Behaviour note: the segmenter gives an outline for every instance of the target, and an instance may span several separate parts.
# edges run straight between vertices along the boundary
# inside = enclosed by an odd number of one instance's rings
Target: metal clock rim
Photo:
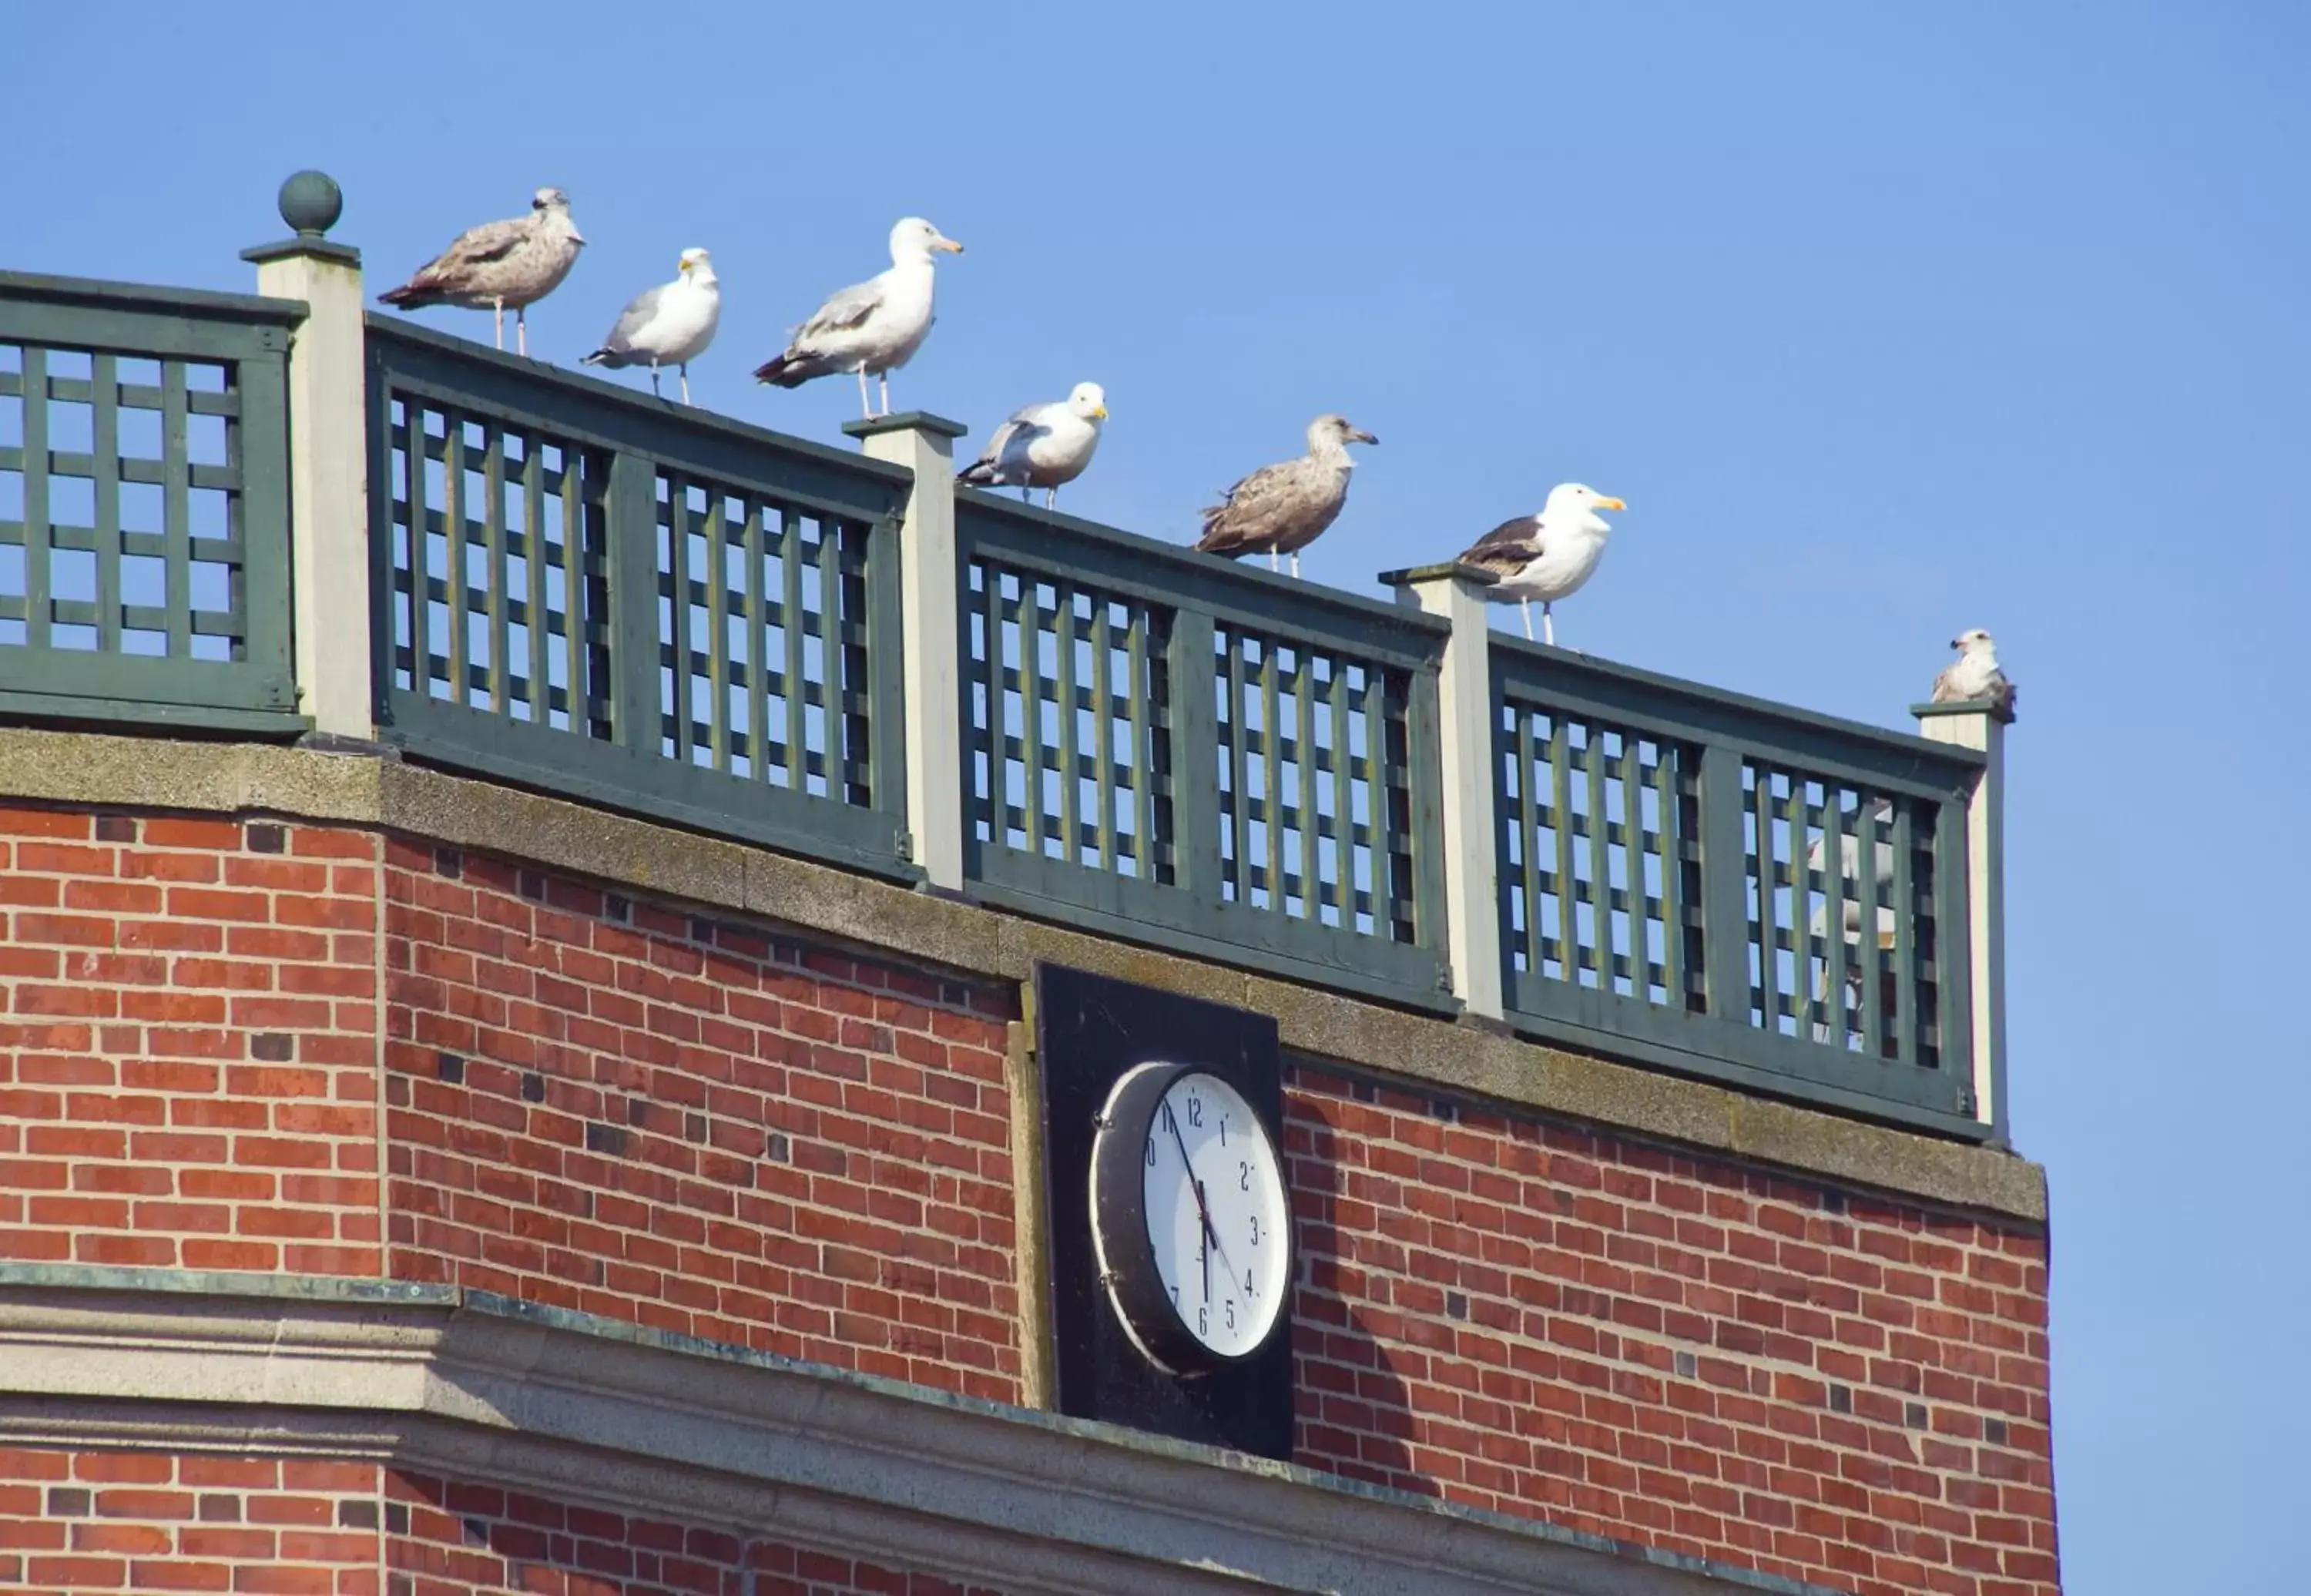
[[[1157,1367],[1178,1378],[1188,1379],[1217,1369],[1247,1365],[1267,1351],[1289,1325],[1296,1251],[1278,1127],[1269,1123],[1260,1103],[1228,1069],[1208,1062],[1149,1060],[1134,1065],[1116,1079],[1096,1119],[1090,1160],[1091,1234],[1101,1286],[1131,1343]],[[1264,1335],[1239,1353],[1222,1353],[1194,1336],[1161,1284],[1146,1217],[1141,1148],[1157,1107],[1180,1078],[1202,1074],[1229,1086],[1251,1109],[1285,1197],[1283,1296]],[[1125,1257],[1110,1256],[1112,1226]],[[1115,1134],[1123,1127],[1137,1127],[1137,1136]]]

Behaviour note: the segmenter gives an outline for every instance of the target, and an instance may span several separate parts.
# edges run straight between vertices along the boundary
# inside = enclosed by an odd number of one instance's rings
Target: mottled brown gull
[[[1583,484],[1565,484],[1552,489],[1540,513],[1515,518],[1496,527],[1459,557],[1496,573],[1499,580],[1487,593],[1491,600],[1522,604],[1526,637],[1533,638],[1530,605],[1537,598],[1542,605],[1543,641],[1554,646],[1552,604],[1577,591],[1590,578],[1600,559],[1610,528],[1596,512],[1600,510],[1626,510],[1623,500],[1600,494]]]
[[[406,283],[379,296],[382,302],[408,312],[440,304],[494,310],[496,346],[502,350],[502,315],[508,307],[516,310],[519,352],[526,355],[526,308],[548,295],[564,280],[585,241],[571,221],[567,196],[556,187],[537,189],[528,215],[484,224],[468,230]]]
[[[994,432],[978,460],[957,475],[957,483],[978,487],[1019,486],[1024,501],[1036,487],[1046,491],[1046,508],[1055,508],[1057,487],[1076,479],[1088,466],[1101,439],[1102,424],[1108,415],[1103,388],[1094,382],[1079,383],[1065,400],[1027,406],[1013,414]]]
[[[659,392],[660,367],[672,364],[679,370],[683,403],[690,404],[686,364],[707,349],[719,326],[719,283],[706,249],[686,249],[679,257],[676,280],[645,291],[628,305],[601,346],[583,358],[581,363],[599,364],[614,370],[647,363],[655,394]]]
[[[1266,552],[1274,571],[1279,554],[1290,555],[1294,576],[1299,576],[1297,554],[1330,528],[1343,508],[1354,464],[1346,447],[1350,441],[1376,446],[1377,439],[1335,413],[1317,416],[1307,430],[1308,450],[1304,456],[1254,470],[1228,489],[1221,504],[1204,510],[1205,528],[1195,548],[1233,559]]]
[[[868,402],[867,378],[872,374],[881,380],[882,414],[889,414],[887,372],[907,363],[926,338],[933,322],[934,254],[942,251],[960,253],[963,248],[926,220],[910,217],[896,222],[888,237],[893,266],[873,278],[834,293],[793,335],[787,350],[755,371],[757,380],[789,388],[832,372],[850,371],[858,373],[863,413],[870,419],[876,414]]]

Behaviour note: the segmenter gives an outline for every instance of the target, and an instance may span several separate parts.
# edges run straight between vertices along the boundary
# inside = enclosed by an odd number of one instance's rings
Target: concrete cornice
[[[986,979],[1026,981],[1042,959],[1273,1015],[1284,1046],[1312,1061],[1599,1126],[1942,1207],[2039,1226],[2048,1213],[2043,1169],[2008,1152],[1936,1139],[1542,1045],[1201,961],[1145,949],[633,817],[388,759],[254,745],[189,742],[0,728],[0,798],[70,804],[271,815],[379,827],[464,849],[509,857],[643,892],[781,922],[801,930]]]
[[[1261,1591],[1389,1596],[1409,1589],[1447,1596],[1667,1596],[1738,1589],[1798,1596],[1817,1588],[1134,1432],[992,1404],[485,1295],[364,1281],[312,1282],[276,1294],[260,1278],[11,1265],[0,1268],[0,1443],[301,1452],[374,1459],[738,1529],[1049,1596],[1134,1596],[1151,1589],[1212,1596]]]

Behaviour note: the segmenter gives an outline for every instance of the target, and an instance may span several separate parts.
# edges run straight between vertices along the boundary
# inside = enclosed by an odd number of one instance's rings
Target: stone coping
[[[1604,1128],[1932,1205],[2040,1226],[2048,1217],[2044,1169],[2010,1152],[1932,1138],[1529,1042],[1496,1032],[1099,937],[593,807],[364,753],[0,727],[0,798],[58,804],[280,816],[371,826],[746,915],[981,979],[1030,982],[1037,961],[1051,961],[1273,1016],[1284,1047],[1317,1063]]]
[[[582,1495],[761,1533],[809,1522],[841,1546],[1033,1592],[1139,1592],[1157,1573],[1179,1592],[1562,1592],[1566,1596],[1676,1596],[1732,1588],[1785,1596],[1821,1596],[1808,1583],[1108,1425],[1016,1408],[451,1286],[119,1268],[0,1263],[0,1443],[129,1444],[199,1450],[334,1452]]]

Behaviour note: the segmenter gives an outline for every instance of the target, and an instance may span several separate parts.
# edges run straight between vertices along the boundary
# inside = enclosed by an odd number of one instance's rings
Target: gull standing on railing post
[[[871,374],[880,379],[883,415],[889,414],[887,372],[907,363],[926,338],[933,322],[934,254],[939,251],[960,253],[964,248],[926,220],[911,217],[897,222],[889,236],[892,267],[866,282],[836,292],[793,335],[788,349],[754,372],[759,381],[789,388],[837,371],[857,371],[864,416],[873,420],[876,414],[868,402],[867,378]]]
[[[1985,630],[1974,627],[1953,639],[1950,646],[1960,650],[1959,655],[1935,677],[1932,691],[1932,702],[1988,702],[2001,720],[2012,720],[2018,691],[2000,666],[1993,636]]]
[[[666,363],[678,366],[683,404],[692,403],[687,383],[687,364],[708,348],[719,326],[719,281],[707,249],[696,247],[682,251],[676,281],[647,290],[630,302],[601,346],[580,360],[582,364],[598,364],[615,370],[648,362],[654,395],[660,395],[660,367]]]
[[[1078,383],[1066,400],[1027,406],[1013,414],[993,433],[978,460],[956,475],[957,484],[977,487],[1019,486],[1025,503],[1035,487],[1046,490],[1046,509],[1055,508],[1057,488],[1080,475],[1090,462],[1101,439],[1101,423],[1109,416],[1102,387],[1094,382]]]
[[[1259,468],[1228,488],[1221,504],[1202,510],[1206,524],[1195,549],[1233,559],[1266,552],[1275,571],[1279,554],[1289,554],[1294,576],[1299,577],[1298,552],[1328,529],[1342,510],[1354,465],[1346,447],[1350,442],[1377,445],[1376,436],[1358,429],[1339,414],[1319,415],[1307,428],[1308,452],[1300,458]]]
[[[585,241],[573,224],[566,195],[556,187],[537,189],[529,215],[479,225],[462,234],[405,284],[380,295],[380,301],[408,312],[444,303],[467,309],[491,308],[495,312],[495,343],[501,352],[503,310],[516,310],[519,353],[526,356],[526,307],[545,298],[565,279]]]
[[[1500,578],[1487,596],[1496,602],[1520,602],[1528,640],[1534,638],[1530,606],[1535,598],[1542,603],[1544,641],[1554,647],[1552,603],[1578,590],[1592,575],[1600,559],[1610,528],[1596,512],[1600,510],[1624,510],[1626,507],[1622,499],[1602,495],[1583,484],[1565,484],[1552,489],[1540,513],[1513,519],[1493,529],[1459,557],[1461,562],[1480,566]]]

